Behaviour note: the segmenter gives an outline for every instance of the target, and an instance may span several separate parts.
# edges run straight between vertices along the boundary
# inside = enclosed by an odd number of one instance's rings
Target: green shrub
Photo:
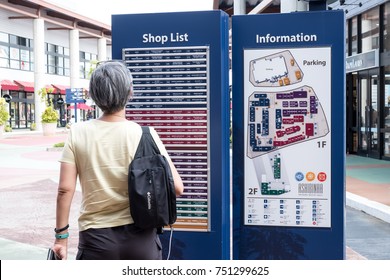
[[[4,98],[0,98],[0,126],[5,124],[9,121],[9,117],[10,117],[7,109],[6,108],[7,104]]]
[[[32,122],[30,126],[30,130],[33,131],[37,130],[36,129],[36,123],[34,122]]]
[[[8,124],[7,124],[4,129],[5,132],[12,132],[12,127]]]
[[[44,123],[56,123],[59,117],[57,112],[53,107],[51,104],[50,106],[48,106],[42,114],[41,119],[43,124]]]
[[[60,147],[64,147],[65,143],[64,142],[60,142],[55,144],[52,146],[56,148]]]
[[[58,113],[54,108],[52,102],[47,97],[48,93],[51,93],[55,90],[52,88],[43,88],[39,90],[38,95],[40,96],[41,100],[41,101],[46,103],[46,108],[43,113],[42,112],[41,119],[42,123],[55,123],[57,122],[59,117]]]

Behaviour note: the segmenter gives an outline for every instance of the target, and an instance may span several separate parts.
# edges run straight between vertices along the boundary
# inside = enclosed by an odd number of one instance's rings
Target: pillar
[[[69,36],[70,47],[69,45],[70,53],[70,87],[73,88],[79,88],[80,86],[79,68],[80,64],[80,58],[79,51],[80,53],[79,42],[79,30],[75,29],[71,30],[70,29]],[[78,110],[71,111],[70,115],[74,115],[75,117],[76,123],[80,118],[78,115]]]
[[[45,102],[42,102],[40,97],[38,93],[41,88],[45,87],[45,46],[44,35],[45,31],[44,26],[44,20],[40,18],[34,19],[33,24],[34,53],[34,102],[35,106],[34,117],[37,131],[42,129],[41,116],[45,108]]]
[[[245,15],[246,13],[246,1],[244,0],[234,0],[233,6],[234,10],[234,15]]]
[[[107,39],[103,37],[103,38],[98,39],[98,59],[99,61],[103,61],[107,60]]]
[[[281,13],[287,13],[301,11],[307,11],[308,9],[308,3],[304,1],[294,0],[282,0],[280,1],[281,9]]]
[[[79,30],[75,29],[71,30],[70,30],[69,34],[70,38],[69,39],[70,45],[69,50],[70,48],[70,86],[71,88],[75,88],[79,87],[79,73],[80,59],[79,50],[80,52],[79,43]]]

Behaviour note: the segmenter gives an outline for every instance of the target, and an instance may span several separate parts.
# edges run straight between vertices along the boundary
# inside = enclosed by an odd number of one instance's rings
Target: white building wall
[[[11,20],[7,17],[14,16],[18,16],[20,15],[0,9],[0,31],[3,32],[13,34],[19,36],[21,36],[26,38],[33,39],[33,19],[19,19]]]
[[[11,34],[31,39],[33,39],[33,19],[20,19],[10,20],[9,16],[18,16],[18,14],[1,9],[0,10],[0,32]],[[69,30],[48,30],[48,28],[55,26],[51,23],[45,22],[45,43],[49,43],[68,48],[70,47],[69,36]],[[4,68],[0,68],[0,80],[7,79],[34,82],[34,73],[30,71],[26,71]],[[87,52],[98,55],[98,39],[93,38],[89,39],[79,39],[79,51]],[[46,84],[70,85],[70,77],[57,75],[45,74],[45,80]],[[79,79],[80,87],[88,88],[89,81],[85,79]],[[111,46],[107,46],[107,57],[111,57]],[[83,36],[82,31],[79,36]]]
[[[60,46],[69,48],[69,31],[67,30],[46,30],[51,27],[53,26],[50,23],[46,22],[45,23],[45,43],[48,43]]]
[[[6,68],[0,68],[0,81],[5,79],[12,80],[16,80],[33,82],[34,80],[34,72],[30,71],[25,71],[12,69]]]
[[[17,14],[5,11],[0,9],[0,32],[2,32],[15,35],[20,36],[31,39],[33,38],[33,20],[31,19],[11,20],[7,17],[13,16],[17,16]],[[0,80],[6,79],[13,80],[30,81],[31,83],[34,79],[34,73],[30,71],[25,71],[6,68],[0,68]]]
[[[96,38],[92,39],[80,39],[80,51],[82,51],[95,54],[97,55],[98,53],[98,39]],[[82,32],[81,35],[82,37]]]

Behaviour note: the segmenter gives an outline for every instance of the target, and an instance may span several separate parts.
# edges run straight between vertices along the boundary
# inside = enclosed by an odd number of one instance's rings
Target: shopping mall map
[[[283,51],[285,52],[275,54],[250,61],[250,81],[254,86],[259,87],[276,87],[285,86],[299,82],[302,80],[303,76],[302,72],[292,55],[289,51]]]
[[[247,153],[248,157],[253,158],[262,154],[291,145],[321,137],[329,133],[329,130],[325,116],[319,101],[313,89],[307,86],[288,91],[282,91],[274,93],[256,91],[249,97],[248,138],[248,149]]]
[[[245,210],[246,224],[257,225],[312,226],[329,226],[330,199],[330,176],[328,166],[330,166],[330,116],[329,108],[330,100],[330,48],[324,48],[279,50],[275,49],[249,49],[244,52],[244,68],[246,72],[244,76],[246,140],[245,146],[246,160],[245,190],[246,194]]]

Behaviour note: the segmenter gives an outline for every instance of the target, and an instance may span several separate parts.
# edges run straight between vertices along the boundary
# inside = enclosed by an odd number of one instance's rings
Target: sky
[[[109,25],[111,25],[111,15],[116,14],[152,13],[160,12],[193,11],[212,10],[213,6],[213,0],[107,0],[44,0],[46,1],[71,11]]]

